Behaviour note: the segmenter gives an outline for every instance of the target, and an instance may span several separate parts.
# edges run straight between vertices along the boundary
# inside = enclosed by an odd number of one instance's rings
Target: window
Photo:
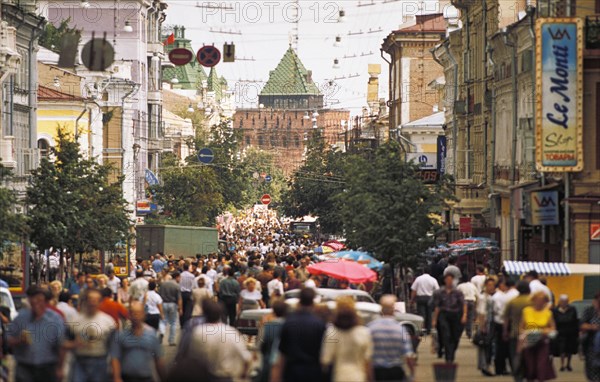
[[[21,62],[19,66],[15,75],[15,80],[14,87],[23,91],[29,91],[29,85],[28,81],[29,77],[29,54],[27,49],[22,49],[18,48],[17,50],[21,57]]]
[[[245,138],[246,145],[251,145],[251,138],[248,134]]]
[[[42,138],[38,140],[37,145],[38,150],[39,149],[41,159],[42,158],[46,158],[49,156],[50,152],[50,146],[49,142],[45,139]]]
[[[263,147],[264,145],[264,137],[261,135],[259,135],[258,138],[258,145],[259,147]]]
[[[297,134],[294,138],[294,142],[296,147],[300,147],[300,139],[298,135]]]

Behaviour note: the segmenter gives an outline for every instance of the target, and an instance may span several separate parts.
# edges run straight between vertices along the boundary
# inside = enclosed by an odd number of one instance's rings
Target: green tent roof
[[[270,72],[269,79],[263,88],[260,94],[261,96],[280,95],[317,95],[321,94],[314,82],[309,77],[308,72],[291,46],[286,52],[276,68]]]

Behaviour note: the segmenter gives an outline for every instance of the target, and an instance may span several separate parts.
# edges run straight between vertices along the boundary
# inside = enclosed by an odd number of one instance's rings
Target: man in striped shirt
[[[366,326],[370,329],[374,345],[374,349],[372,362],[376,381],[393,381],[400,382],[409,381],[414,378],[415,366],[415,355],[412,344],[411,338],[408,332],[394,317],[394,306],[397,300],[395,296],[391,295],[385,295],[381,297],[380,303],[382,307],[382,317],[371,322]],[[404,369],[404,359],[410,371],[410,379],[407,375]]]

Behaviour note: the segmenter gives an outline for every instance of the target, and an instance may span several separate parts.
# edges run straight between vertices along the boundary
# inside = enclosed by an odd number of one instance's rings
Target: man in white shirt
[[[532,270],[525,275],[525,280],[529,282],[530,291],[530,295],[533,295],[538,292],[544,292],[548,296],[549,302],[549,306],[552,307],[553,303],[553,297],[552,293],[549,288],[540,281],[538,271]]]
[[[476,269],[476,275],[471,278],[471,283],[472,283],[477,287],[480,294],[483,293],[483,290],[485,282],[487,277],[485,273],[485,267],[482,265],[478,265]]]
[[[274,273],[274,278],[270,281],[267,284],[267,289],[269,297],[269,301],[271,301],[274,295],[279,296],[283,296],[284,292],[284,288],[283,283],[281,280],[282,276],[280,272],[279,271]]]
[[[431,330],[431,321],[432,315],[431,298],[435,290],[439,289],[439,285],[436,279],[431,276],[429,269],[426,269],[423,274],[415,279],[411,287],[411,303],[416,304],[418,314],[424,318],[426,331],[429,334]]]
[[[494,306],[493,307],[494,316],[495,338],[496,348],[494,361],[495,365],[495,371],[496,375],[504,375],[508,374],[506,366],[506,361],[511,361],[509,355],[509,345],[508,341],[504,339],[503,333],[504,323],[504,312],[509,301],[519,295],[515,288],[515,282],[511,279],[500,279],[497,286],[499,288],[492,298]]]
[[[191,359],[197,359],[208,366],[211,375],[218,380],[231,380],[235,381],[243,379],[248,376],[252,359],[252,355],[248,350],[246,346],[246,342],[242,340],[241,333],[234,328],[221,322],[222,308],[220,304],[209,299],[205,299],[202,304],[203,312],[206,319],[206,323],[202,325],[198,325],[193,331],[189,349],[187,353]]]
[[[457,290],[463,293],[465,302],[467,305],[467,322],[465,328],[466,333],[468,338],[471,338],[472,334],[472,326],[475,316],[476,305],[479,292],[478,288],[471,282],[465,280],[457,286]]]

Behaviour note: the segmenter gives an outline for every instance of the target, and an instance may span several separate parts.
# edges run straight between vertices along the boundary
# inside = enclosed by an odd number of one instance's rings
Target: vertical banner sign
[[[583,144],[582,113],[583,91],[582,85],[583,65],[583,20],[576,18],[541,18],[536,23],[537,44],[536,49],[537,66],[536,70],[537,104],[536,131],[536,163],[538,171],[547,172],[575,172],[583,170]]]
[[[550,225],[559,225],[559,212],[558,191],[543,191],[541,192],[531,192],[530,196],[531,198],[531,225],[541,226]]]
[[[472,232],[472,218],[470,217],[460,217],[459,222],[459,233],[466,233],[471,234]]]
[[[440,135],[437,139],[437,167],[438,173],[440,177],[445,175],[445,171],[447,151],[447,143],[446,136]]]

